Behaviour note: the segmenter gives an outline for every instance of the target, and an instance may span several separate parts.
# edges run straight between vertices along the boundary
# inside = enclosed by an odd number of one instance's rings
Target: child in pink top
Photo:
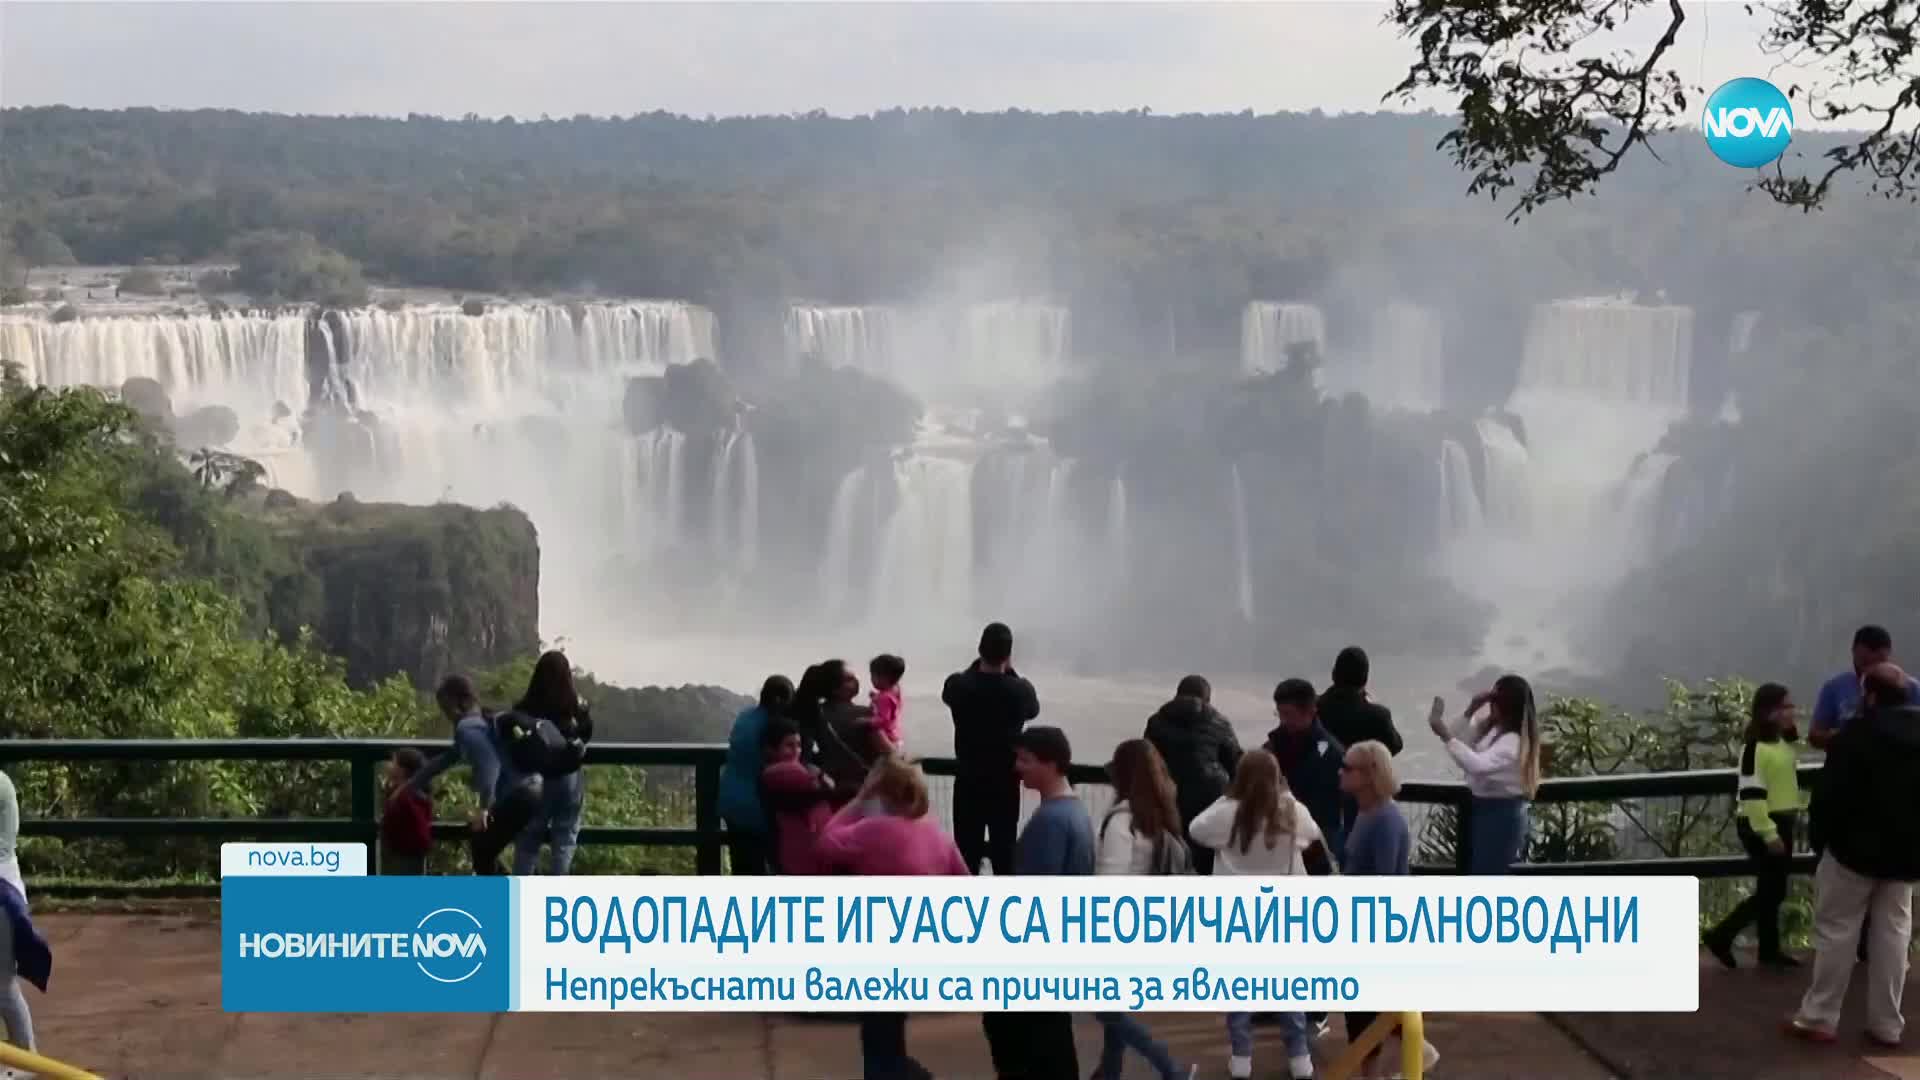
[[[896,757],[888,757],[876,765],[859,794],[830,820],[817,839],[816,853],[830,872],[866,876],[968,876],[968,869],[953,841],[930,814],[926,783],[919,769]]]
[[[870,701],[872,727],[886,741],[889,749],[897,753],[903,745],[901,726],[902,697],[900,683],[906,669],[903,658],[889,654],[883,654],[870,661],[870,674],[872,689]]]

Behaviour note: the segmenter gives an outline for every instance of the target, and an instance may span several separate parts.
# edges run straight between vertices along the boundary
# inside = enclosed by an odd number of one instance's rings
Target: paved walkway
[[[856,1030],[842,1021],[716,1014],[344,1015],[226,1015],[219,1010],[218,922],[206,915],[51,914],[38,920],[56,945],[56,971],[51,996],[28,990],[43,1051],[114,1078],[395,1077],[476,1080],[663,1077],[673,1080],[845,1080],[859,1075]],[[1804,985],[1800,978],[1714,968],[1702,970],[1703,1014],[1546,1017],[1530,1014],[1428,1016],[1429,1035],[1445,1055],[1435,1077],[1576,1080],[1727,1077],[1742,1080],[1920,1080],[1920,1057],[1869,1052],[1855,1030],[1838,1047],[1812,1048],[1790,1043],[1778,1034],[1778,1023]],[[909,1039],[916,1055],[944,1079],[991,1077],[976,1017],[930,1016],[913,1020]],[[1166,1014],[1148,1019],[1179,1055],[1200,1063],[1202,1078],[1224,1077],[1224,1033],[1218,1017]],[[1285,1065],[1273,1028],[1258,1028],[1257,1076],[1284,1077]],[[1090,1019],[1079,1025],[1083,1066],[1092,1069],[1099,1028]],[[1324,1061],[1339,1051],[1332,1038],[1319,1048]],[[1127,1077],[1146,1077],[1141,1062],[1133,1060]]]

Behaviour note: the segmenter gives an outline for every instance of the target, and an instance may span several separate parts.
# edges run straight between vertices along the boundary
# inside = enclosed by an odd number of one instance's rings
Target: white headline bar
[[[793,1005],[812,1011],[1508,1011],[1694,1011],[1698,1005],[1698,882],[1691,877],[1155,878],[526,878],[514,880],[514,1007],[521,1010],[767,1011]]]

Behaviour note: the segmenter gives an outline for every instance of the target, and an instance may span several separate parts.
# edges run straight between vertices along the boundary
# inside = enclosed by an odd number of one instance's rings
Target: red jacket
[[[403,855],[427,855],[432,845],[433,804],[430,797],[414,789],[403,786],[389,798],[381,825],[383,847],[390,852]]]

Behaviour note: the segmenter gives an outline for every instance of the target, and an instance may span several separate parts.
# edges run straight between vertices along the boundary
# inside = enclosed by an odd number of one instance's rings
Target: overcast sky
[[[1384,5],[1359,2],[1179,4],[611,4],[32,3],[0,0],[0,105],[207,107],[317,114],[621,115],[660,109],[696,115],[825,111],[850,115],[895,106],[934,105],[980,110],[1153,109],[1160,112],[1274,110],[1372,111],[1404,72],[1412,49],[1381,23]],[[1694,1],[1677,52],[1683,77],[1706,86],[1771,69],[1756,47],[1759,25],[1739,4]]]

